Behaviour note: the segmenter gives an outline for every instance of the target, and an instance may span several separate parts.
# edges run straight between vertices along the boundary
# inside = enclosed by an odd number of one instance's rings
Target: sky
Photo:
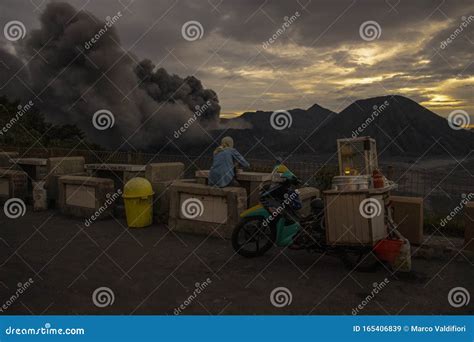
[[[221,117],[231,117],[247,111],[307,108],[316,103],[337,112],[343,109],[357,99],[393,94],[407,96],[443,116],[460,109],[473,115],[474,65],[474,0],[380,0],[376,1],[332,0],[265,1],[257,0],[204,0],[200,1],[168,0],[118,0],[96,1],[72,0],[67,2],[104,20],[120,12],[121,16],[114,24],[124,49],[138,60],[148,58],[157,66],[180,76],[194,75],[218,94],[221,107]],[[38,17],[49,1],[43,0],[1,0],[0,24],[19,19],[26,27],[26,32],[39,27]],[[10,51],[14,51],[14,46],[1,35],[0,43]]]

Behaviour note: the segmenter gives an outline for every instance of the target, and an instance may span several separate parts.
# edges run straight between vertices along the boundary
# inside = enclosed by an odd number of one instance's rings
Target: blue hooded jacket
[[[220,187],[225,187],[229,185],[232,181],[235,176],[235,162],[239,163],[243,167],[249,167],[249,164],[241,154],[234,148],[229,147],[222,150],[214,155],[212,167],[211,167],[208,180],[209,185]]]

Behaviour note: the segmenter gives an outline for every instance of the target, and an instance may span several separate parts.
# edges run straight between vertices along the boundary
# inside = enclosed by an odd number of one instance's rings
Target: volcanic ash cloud
[[[47,119],[54,123],[76,124],[85,131],[91,140],[109,147],[118,147],[122,142],[126,148],[125,139],[136,148],[145,148],[165,142],[168,138],[202,106],[206,103],[206,110],[199,116],[199,125],[204,126],[215,123],[219,118],[220,108],[216,93],[209,89],[204,89],[201,82],[193,76],[182,78],[176,75],[171,75],[162,68],[156,70],[152,62],[148,60],[138,61],[136,57],[122,48],[116,29],[109,21],[105,22],[84,11],[78,11],[67,3],[49,3],[40,17],[41,25],[39,29],[28,32],[28,38],[23,44],[15,45],[15,55],[4,50],[0,51],[4,65],[0,67],[6,70],[0,80],[4,84],[9,80],[8,84],[2,88],[1,93],[13,98],[33,99],[45,114]],[[100,110],[107,110],[113,114],[114,126],[105,130],[97,130],[92,123],[93,115]],[[197,138],[202,132],[201,128],[194,124],[183,138]],[[18,74],[24,84],[20,85],[17,77],[11,77],[23,66],[22,72]],[[99,37],[92,43],[92,37]]]

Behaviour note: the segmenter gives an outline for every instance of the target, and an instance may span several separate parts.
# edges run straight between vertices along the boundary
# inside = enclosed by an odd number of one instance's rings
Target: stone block
[[[393,221],[397,224],[398,230],[404,237],[408,239],[410,243],[418,245],[422,243],[423,239],[423,198],[419,197],[391,196],[390,198],[393,210]]]
[[[4,169],[0,169],[0,201],[4,201],[10,198],[20,198],[24,200],[27,198],[28,192],[28,175],[23,171],[12,170]]]
[[[468,202],[465,207],[465,214],[464,212],[465,220],[465,231],[464,248],[465,250],[474,252],[474,202]]]
[[[97,218],[104,218],[108,216],[112,213],[115,202],[110,200],[110,198],[115,199],[117,193],[115,189],[113,180],[109,179],[99,178],[84,176],[61,176],[59,179],[59,192],[58,201],[60,210],[64,214],[70,215],[83,218],[89,218],[92,216],[97,216]],[[95,214],[100,212],[100,216]]]
[[[236,187],[217,188],[195,183],[174,182],[169,188],[170,196],[170,203],[169,226],[171,230],[176,231],[193,233],[203,235],[210,235],[225,238],[230,238],[233,230],[239,220],[241,213],[247,208],[247,198],[245,189]]]
[[[163,223],[168,223],[169,216],[170,200],[170,192],[169,190],[172,184],[177,183],[194,183],[197,181],[194,179],[180,179],[176,180],[157,182],[151,183],[154,192],[153,207],[153,214],[156,221]]]
[[[47,196],[48,200],[50,206],[54,207],[56,204],[58,200],[59,196],[59,179],[65,175],[59,174],[48,175],[46,182],[45,180],[45,188],[47,192]],[[67,174],[67,175],[72,176],[87,176],[89,175],[85,172],[81,172],[77,173],[73,173]]]
[[[169,163],[153,163],[146,165],[145,176],[151,183],[170,181],[182,178],[184,170],[184,164],[180,162],[171,162]]]
[[[305,187],[303,188],[299,188],[298,191],[300,199],[302,203],[302,207],[298,212],[299,216],[305,217],[309,216],[311,213],[311,201],[316,198],[320,198],[320,192],[317,188],[311,187]]]
[[[61,176],[66,175],[75,175],[77,176],[85,174],[84,168],[85,162],[84,157],[56,157],[52,158],[48,158],[47,163],[47,174],[45,184],[45,188],[47,191],[47,196],[50,201],[55,202],[58,197],[58,180]]]

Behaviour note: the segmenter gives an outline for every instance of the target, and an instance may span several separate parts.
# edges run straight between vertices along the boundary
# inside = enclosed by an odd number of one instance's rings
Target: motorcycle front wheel
[[[234,250],[241,255],[248,258],[261,256],[267,252],[274,244],[276,237],[275,229],[271,228],[271,224],[264,225],[265,217],[248,217],[241,219],[235,228],[232,234],[232,245]]]

